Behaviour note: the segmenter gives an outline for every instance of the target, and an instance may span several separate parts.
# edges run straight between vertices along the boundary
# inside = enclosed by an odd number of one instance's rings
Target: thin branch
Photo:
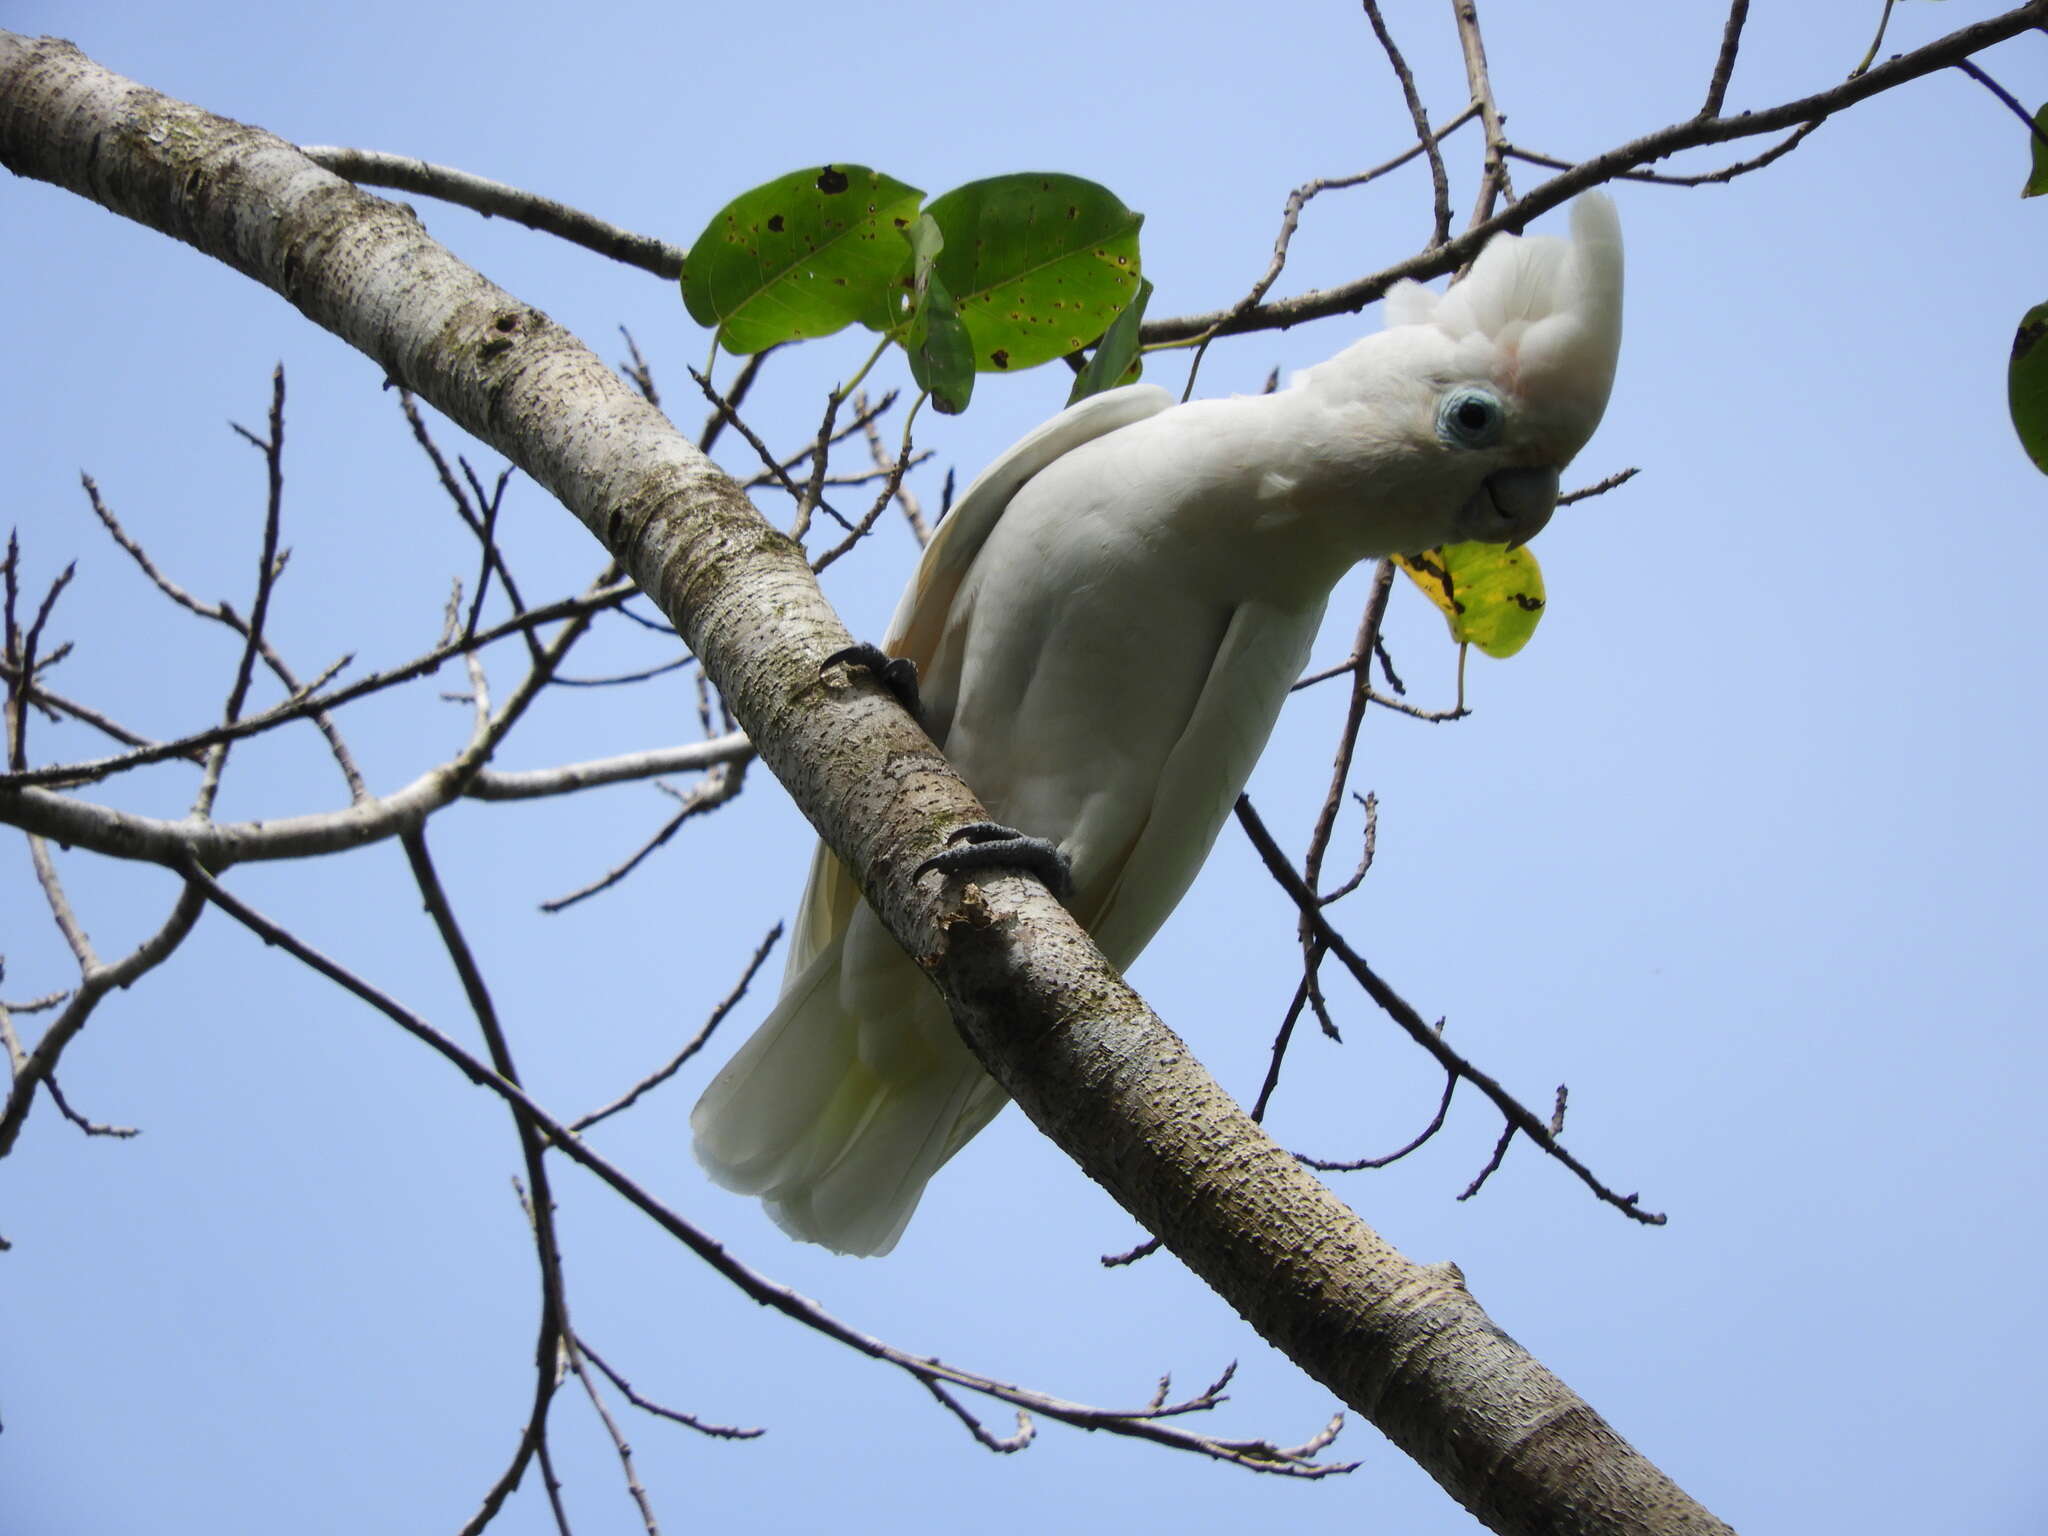
[[[81,981],[60,1014],[52,1021],[26,1060],[18,1065],[4,1106],[0,1106],[0,1158],[12,1149],[27,1115],[36,1087],[51,1078],[65,1049],[86,1024],[96,1006],[109,990],[127,986],[168,957],[188,934],[204,907],[204,900],[190,890],[181,891],[162,927],[126,955],[109,965],[89,959],[81,965]],[[41,848],[41,839],[31,839],[32,847]]]
[[[1741,36],[1749,8],[1749,0],[1732,0],[1704,103],[1698,116],[1704,119],[1716,118],[1722,110],[1739,49]]]
[[[915,458],[912,452],[911,431],[923,399],[921,395],[905,418],[901,441],[884,486],[860,521],[849,531],[845,539],[813,559],[810,564],[814,574],[819,573],[847,553],[868,534],[879,517],[900,491],[904,474]],[[822,469],[824,461],[822,453],[817,462]]]
[[[139,1128],[95,1122],[84,1116],[72,1107],[63,1093],[56,1077],[52,1074],[44,1078],[43,1086],[62,1115],[88,1136],[130,1139],[140,1134]]]
[[[1385,23],[1376,0],[1362,0],[1363,8],[1374,33],[1398,80],[1418,138],[1418,149],[1427,156],[1433,189],[1433,228],[1429,246],[1439,246],[1449,240],[1451,216],[1448,179],[1438,142],[1442,136],[1478,110],[1475,102],[1444,131],[1431,132],[1426,111],[1409,68]]]
[[[575,623],[622,603],[640,592],[632,581],[623,581],[530,610],[479,633],[473,640],[449,639],[411,660],[322,695],[317,691],[354,658],[345,656],[289,698],[267,710],[168,742],[105,758],[0,774],[0,819],[20,822],[8,804],[8,792],[46,784],[84,784],[159,761],[182,757],[222,741],[238,740],[323,710],[331,710],[362,697],[430,674],[447,660],[482,649],[499,640],[565,619]]]
[[[1639,467],[1631,466],[1606,476],[1596,482],[1560,496],[1556,505],[1562,507],[1605,494],[1627,483],[1640,473]]]
[[[998,1438],[932,1377],[919,1377],[921,1382],[932,1396],[964,1425],[976,1441],[991,1451],[1000,1454],[1009,1454],[1023,1450],[1031,1444],[1037,1433],[1028,1413],[1021,1409],[1016,1411],[1017,1429],[1012,1436]]]
[[[27,691],[26,702],[52,715],[67,715],[124,745],[146,749],[163,746],[160,741],[129,729],[96,710],[39,686],[31,686]],[[0,656],[0,677],[11,686],[19,685],[19,675],[9,660]],[[206,753],[196,748],[181,755],[195,764],[203,764]]]
[[[255,592],[244,634],[244,642],[220,723],[231,727],[242,715],[262,644],[272,593],[283,566],[278,549],[282,511],[285,375],[281,364],[274,368],[268,439],[260,439],[239,426],[234,429],[265,454],[267,493]],[[191,814],[198,819],[209,819],[232,743],[223,740],[210,751]]]
[[[1727,117],[1688,119],[1643,135],[1591,157],[1522,194],[1515,203],[1433,251],[1424,251],[1352,282],[1263,305],[1231,320],[1231,310],[1153,320],[1142,328],[1143,343],[1152,346],[1191,339],[1218,325],[1222,334],[1289,327],[1313,319],[1361,310],[1403,277],[1425,280],[1462,268],[1498,231],[1520,231],[1537,218],[1586,190],[1685,150],[1768,134],[1827,117],[1953,64],[2048,20],[2048,0],[2033,0],[1888,60],[1852,78],[1788,102]]]
[[[503,183],[416,158],[368,150],[331,146],[301,146],[301,153],[333,173],[358,184],[402,190],[466,207],[489,217],[498,215],[673,282],[681,275],[685,253],[681,247],[618,227],[567,205]]]
[[[465,461],[462,465],[470,489],[458,480],[437,444],[412,393],[401,387],[397,392],[399,405],[415,440],[432,465],[458,519],[478,539],[485,572],[496,571],[515,615],[526,611],[528,607],[493,535],[495,508]],[[538,642],[530,630],[523,634],[531,657],[539,659]],[[510,472],[509,467],[499,478],[500,496]],[[480,577],[478,600],[480,606],[484,581]],[[475,614],[465,632],[474,632]]]
[[[697,441],[700,451],[708,454],[730,418],[728,412],[736,412],[754,385],[766,360],[780,346],[771,346],[748,356],[736,377],[724,401],[707,419]]]
[[[736,985],[714,1008],[704,1024],[667,1063],[632,1086],[627,1092],[604,1107],[571,1121],[568,1129],[579,1134],[605,1119],[628,1108],[645,1094],[670,1078],[708,1043],[714,1032],[733,1008],[743,999],[754,978],[785,931],[778,921],[757,948]]]
[[[550,898],[539,903],[541,911],[556,913],[609,889],[621,882],[674,836],[688,820],[724,805],[739,793],[750,757],[733,760],[686,794],[670,791],[682,803],[677,813],[627,859],[593,881],[562,896]]]
[[[1393,1152],[1380,1157],[1341,1161],[1324,1160],[1300,1153],[1292,1154],[1304,1165],[1321,1172],[1342,1172],[1372,1170],[1385,1167],[1411,1154],[1425,1144],[1443,1128],[1459,1077],[1456,1072],[1447,1072],[1445,1088],[1434,1116],[1417,1136]]]
[[[558,675],[553,678],[554,687],[600,688],[633,685],[680,670],[690,665],[695,658],[686,651],[671,660],[630,672],[595,678],[578,678]]]
[[[1480,190],[1469,225],[1478,226],[1491,218],[1498,198],[1514,199],[1502,148],[1505,142],[1501,116],[1494,98],[1476,11],[1476,0],[1453,0],[1453,9],[1472,102],[1479,107],[1486,148]]]
[[[742,732],[734,731],[708,740],[544,769],[510,771],[487,768],[479,771],[464,789],[465,796],[481,800],[506,800],[536,798],[575,792],[587,788],[733,764],[752,757],[754,748]]]
[[[631,359],[630,363],[619,365],[620,371],[639,391],[649,404],[659,409],[661,404],[659,392],[654,381],[651,368],[643,356],[630,330],[622,324],[619,329],[627,345]],[[755,354],[756,358],[764,354]]]
[[[1815,119],[1796,128],[1778,143],[1759,155],[1732,163],[1712,172],[1682,175],[1635,171],[1622,173],[1611,179],[1654,185],[1688,188],[1726,183],[1769,165],[1793,151],[1821,126],[1825,119]],[[1503,145],[1503,152],[1512,158],[1554,169],[1570,169],[1570,162],[1524,149],[1510,143]]]
[[[715,1438],[743,1440],[758,1438],[767,1433],[763,1428],[730,1426],[711,1423],[687,1412],[663,1405],[644,1397],[579,1334],[575,1340],[577,1349],[608,1378],[617,1389],[636,1407],[649,1414],[678,1424]]]
[[[568,1335],[568,1320],[552,1194],[545,1162],[543,1138],[516,1104],[513,1119],[530,1192],[521,1191],[535,1243],[541,1287],[541,1307],[535,1351],[536,1383],[526,1440],[537,1451],[545,1451],[545,1418],[559,1379],[555,1363]],[[423,828],[414,828],[403,834],[402,843],[421,899],[463,988],[498,1077],[516,1086],[520,1081],[487,984],[463,934],[432,860]]]
[[[139,541],[130,536],[101,494],[99,486],[90,475],[80,475],[91,508],[103,528],[165,598],[194,615],[219,623],[247,640],[250,628],[226,603],[205,603],[195,598],[158,568]],[[365,781],[336,725],[324,707],[306,712],[325,740],[354,801],[367,796]],[[321,684],[304,685],[267,639],[258,634],[255,644],[266,666],[293,697],[303,696]],[[135,739],[129,745],[161,751],[166,744]],[[196,746],[185,754],[204,764],[209,754]],[[109,730],[116,740],[126,740],[125,735]],[[89,722],[107,728],[96,719]]]
[[[6,579],[5,650],[13,654],[10,718],[8,722],[8,761],[15,771],[26,769],[27,698],[38,668],[37,653],[45,627],[61,594],[76,574],[76,561],[69,563],[52,582],[25,632],[19,629],[15,615],[18,542],[11,532],[5,561]]]
[[[1437,130],[1423,130],[1425,137],[1416,145],[1370,169],[1347,176],[1315,179],[1296,188],[1288,197],[1268,267],[1244,297],[1193,340],[1195,349],[1181,399],[1190,399],[1198,371],[1210,342],[1233,327],[1233,322],[1254,310],[1281,275],[1305,205],[1322,192],[1355,188],[1370,183],[1427,152],[1440,165],[1437,144],[1478,115],[1477,105],[1470,105]],[[1277,377],[1269,382],[1267,393],[1277,384]]]
[[[1263,1440],[1229,1440],[1204,1436],[1156,1421],[1149,1411],[1115,1412],[1065,1400],[903,1351],[847,1325],[795,1291],[770,1280],[732,1256],[728,1249],[653,1197],[512,1083],[399,1003],[239,899],[197,863],[187,863],[183,873],[194,888],[268,944],[279,947],[371,1007],[461,1071],[467,1080],[498,1095],[519,1111],[551,1147],[586,1170],[753,1301],[873,1359],[890,1364],[919,1379],[935,1379],[1079,1428],[1106,1431],[1202,1455],[1251,1470],[1295,1477],[1318,1478],[1352,1470],[1354,1464],[1316,1464],[1306,1460],[1328,1444],[1336,1422],[1300,1447],[1282,1448]]]
[[[1319,895],[1319,903],[1326,907],[1347,896],[1360,887],[1375,859],[1378,805],[1376,794],[1370,793],[1360,796],[1354,791],[1351,797],[1360,804],[1364,814],[1360,858],[1352,874],[1338,886]]]
[[[1445,1045],[1440,1033],[1425,1023],[1413,1008],[1387,985],[1324,918],[1313,893],[1305,886],[1245,796],[1238,797],[1236,813],[1268,869],[1312,925],[1317,938],[1350,970],[1359,984],[1391,1018],[1448,1071],[1466,1079],[1487,1096],[1508,1123],[1509,1133],[1521,1132],[1574,1173],[1599,1198],[1646,1225],[1663,1225],[1667,1217],[1641,1208],[1638,1194],[1620,1195],[1601,1182],[1549,1132],[1546,1125],[1491,1077]]]
[[[650,1500],[640,1480],[630,1445],[608,1409],[583,1359],[573,1334],[564,1340],[563,1349],[577,1378],[610,1440],[621,1466],[628,1490],[640,1513],[647,1536],[661,1536]]]
[[[689,374],[713,406],[719,417],[737,430],[752,448],[776,485],[802,506],[804,494],[768,447],[737,414],[734,402],[719,394],[708,376],[691,367]],[[707,423],[706,436],[713,435]]]
[[[925,520],[919,500],[902,481],[900,456],[892,456],[883,440],[872,413],[866,395],[856,395],[854,403],[876,469],[892,475],[896,499],[920,548],[929,542],[932,530]]]

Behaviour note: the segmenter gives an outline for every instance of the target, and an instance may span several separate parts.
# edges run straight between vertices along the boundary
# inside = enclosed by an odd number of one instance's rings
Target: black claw
[[[957,828],[948,836],[948,848],[924,861],[913,873],[913,879],[933,870],[948,875],[984,869],[1006,867],[1019,868],[1036,875],[1056,897],[1064,901],[1072,892],[1071,863],[1053,842],[1024,834],[1013,828],[994,822],[977,822]]]
[[[869,670],[914,717],[922,718],[916,664],[907,658],[890,658],[878,646],[862,642],[833,653],[820,663],[820,673],[837,663]]]

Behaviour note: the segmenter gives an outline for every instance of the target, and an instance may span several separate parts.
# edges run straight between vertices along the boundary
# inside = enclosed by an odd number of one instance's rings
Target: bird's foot
[[[913,879],[933,870],[949,875],[990,868],[1018,868],[1036,875],[1058,899],[1065,900],[1072,892],[1071,863],[1052,841],[1027,835],[1011,827],[991,822],[976,822],[957,828],[949,835],[947,848],[923,862],[914,872]]]
[[[913,717],[921,717],[916,663],[907,658],[891,658],[877,646],[863,642],[833,653],[820,663],[820,673],[837,664],[869,670]]]

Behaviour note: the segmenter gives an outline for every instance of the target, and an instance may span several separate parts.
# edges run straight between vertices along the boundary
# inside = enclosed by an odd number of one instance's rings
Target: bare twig
[[[1690,175],[1682,175],[1635,171],[1621,173],[1612,179],[1646,184],[1686,188],[1725,183],[1769,165],[1793,151],[1821,126],[1825,119],[1815,119],[1797,127],[1778,143],[1759,155],[1734,162],[1715,171]],[[1571,169],[1571,162],[1504,143],[1503,152],[1512,158],[1558,170]]]
[[[734,380],[726,397],[707,419],[700,433],[697,444],[701,451],[709,453],[730,418],[728,412],[736,412],[753,387],[766,360],[779,347],[771,346],[748,356]]]
[[[728,762],[687,793],[668,791],[681,801],[681,807],[659,830],[624,861],[597,879],[560,897],[550,898],[540,903],[541,911],[558,912],[615,886],[673,837],[687,820],[722,806],[739,793],[749,757]]]
[[[1519,1131],[1574,1173],[1599,1198],[1646,1225],[1663,1225],[1665,1215],[1642,1209],[1638,1194],[1620,1195],[1600,1181],[1550,1134],[1543,1121],[1500,1086],[1499,1082],[1445,1045],[1440,1031],[1433,1029],[1367,965],[1323,916],[1311,891],[1304,885],[1245,796],[1239,796],[1235,810],[1269,871],[1312,924],[1316,937],[1344,964],[1368,995],[1441,1066],[1468,1081],[1494,1104],[1507,1122],[1509,1134]]]
[[[603,785],[702,770],[734,763],[752,756],[753,749],[744,734],[736,731],[704,741],[549,768],[517,771],[484,768],[475,775],[464,791],[468,797],[483,800],[527,799],[557,795]]]
[[[886,482],[866,513],[841,542],[814,558],[811,563],[813,574],[819,573],[847,553],[867,535],[882,513],[901,490],[902,479],[907,469],[915,460],[912,450],[911,432],[922,400],[922,396],[905,418],[901,443],[889,468]],[[822,467],[824,460],[821,452],[816,464]]]
[[[1150,346],[1192,339],[1217,325],[1222,334],[1289,327],[1305,321],[1360,310],[1404,277],[1424,280],[1460,269],[1498,231],[1520,231],[1536,218],[1582,192],[1686,150],[1773,133],[1822,119],[1936,71],[2048,21],[2048,0],[2032,0],[1888,60],[1852,78],[1797,99],[1729,117],[1692,118],[1640,136],[1584,160],[1521,195],[1515,203],[1432,251],[1420,252],[1379,271],[1332,288],[1262,305],[1232,319],[1230,310],[1156,319],[1142,327],[1142,341]]]
[[[52,582],[25,632],[19,627],[16,614],[19,555],[17,537],[10,532],[5,568],[5,602],[4,639],[0,646],[11,658],[8,721],[8,761],[16,772],[26,769],[27,704],[33,679],[39,668],[37,653],[45,627],[61,594],[75,575],[76,561],[67,565]]]
[[[301,146],[301,153],[335,174],[362,185],[386,187],[432,197],[490,216],[501,216],[670,281],[680,277],[685,253],[683,248],[615,226],[572,207],[510,185],[412,157],[361,149],[330,146]]]
[[[1709,119],[1717,117],[1722,110],[1739,49],[1741,36],[1749,8],[1749,0],[1732,0],[1729,13],[1724,25],[1723,35],[1704,102],[1698,117]]]
[[[1322,1172],[1342,1172],[1372,1170],[1385,1167],[1413,1153],[1435,1136],[1444,1126],[1459,1077],[1456,1072],[1447,1072],[1445,1088],[1434,1116],[1417,1136],[1393,1152],[1380,1157],[1340,1161],[1324,1160],[1297,1152],[1293,1154],[1304,1165]]]
[[[249,627],[226,603],[206,603],[195,598],[158,567],[138,540],[129,535],[102,495],[99,487],[91,475],[80,475],[91,508],[103,528],[165,598],[194,615],[214,621],[247,638]],[[324,737],[354,801],[363,799],[368,793],[360,771],[329,713],[324,707],[298,712],[311,720]],[[267,667],[293,698],[303,697],[322,684],[324,678],[306,686],[265,637],[257,635],[258,652]],[[140,739],[130,740],[127,734],[96,718],[88,721],[131,746],[160,752],[177,746]],[[188,757],[204,765],[209,755],[205,747],[195,745],[184,751],[169,751],[168,755]]]
[[[1263,299],[1283,271],[1291,244],[1306,204],[1324,191],[1359,188],[1427,153],[1440,168],[1439,142],[1476,116],[1479,108],[1472,104],[1435,131],[1424,128],[1422,141],[1389,160],[1365,171],[1346,176],[1313,180],[1295,189],[1288,197],[1268,268],[1231,310],[1219,315],[1207,329],[1194,339],[1195,349],[1181,399],[1191,398],[1196,377],[1209,344],[1219,335],[1233,328],[1233,321],[1252,311]],[[1269,394],[1277,381],[1277,376],[1268,383]]]
[[[1453,9],[1472,102],[1479,108],[1486,148],[1480,189],[1469,226],[1476,227],[1491,218],[1498,198],[1514,199],[1502,148],[1505,142],[1501,116],[1494,98],[1476,11],[1476,0],[1453,0]]]
[[[544,1453],[547,1410],[559,1380],[555,1362],[567,1339],[568,1322],[552,1193],[543,1154],[544,1139],[517,1104],[512,1105],[513,1117],[530,1194],[522,1193],[536,1247],[541,1287],[541,1309],[535,1353],[537,1380],[525,1443]],[[495,1075],[515,1087],[520,1081],[487,984],[462,932],[432,860],[423,828],[407,831],[401,839],[415,883],[484,1038]]]
[[[1351,1470],[1354,1464],[1317,1464],[1308,1459],[1329,1445],[1338,1420],[1300,1447],[1278,1447],[1264,1440],[1225,1440],[1157,1422],[1155,1413],[1096,1409],[908,1353],[847,1325],[788,1287],[775,1283],[734,1258],[728,1249],[653,1197],[507,1079],[399,1003],[239,899],[196,862],[185,865],[185,878],[206,897],[264,941],[280,948],[370,1006],[461,1071],[468,1080],[498,1095],[519,1110],[548,1145],[590,1173],[749,1298],[868,1357],[894,1366],[919,1379],[934,1379],[1079,1428],[1106,1431],[1209,1457],[1250,1470],[1312,1479]]]
[[[557,674],[553,680],[554,687],[599,688],[633,685],[680,670],[690,665],[694,659],[687,651],[671,660],[633,671],[594,678],[576,678]]]
[[[691,367],[689,374],[713,406],[719,418],[733,426],[753,449],[775,483],[801,506],[805,493],[791,478],[788,472],[768,447],[738,415],[732,401],[718,392],[707,375]],[[705,430],[707,438],[713,434],[708,423]]]
[[[10,1152],[28,1113],[36,1087],[51,1078],[66,1047],[86,1024],[100,1000],[113,989],[127,986],[168,957],[189,933],[205,903],[189,890],[180,893],[163,925],[128,954],[110,964],[99,963],[80,930],[72,941],[73,952],[80,956],[81,981],[56,1019],[52,1021],[34,1048],[17,1067],[5,1104],[0,1107],[0,1158]],[[41,839],[31,839],[32,850],[41,850]]]
[[[589,1362],[595,1365],[634,1406],[652,1415],[716,1438],[744,1440],[762,1437],[766,1430],[756,1427],[740,1427],[715,1424],[688,1413],[653,1401],[643,1396],[579,1334],[576,1338],[576,1347]]]
[[[895,497],[920,547],[928,543],[932,530],[925,520],[919,500],[902,482],[900,469],[901,457],[891,455],[876,425],[865,395],[856,395],[854,403],[876,469],[894,477]]]
[[[754,978],[785,931],[778,921],[757,948],[735,987],[717,1004],[704,1024],[667,1063],[635,1084],[625,1093],[609,1104],[569,1123],[569,1129],[580,1134],[605,1119],[629,1107],[645,1094],[670,1078],[708,1043],[713,1033],[731,1010],[742,1000]]]
[[[477,537],[486,573],[495,570],[515,615],[526,611],[527,605],[494,537],[496,508],[466,463],[462,464],[469,488],[459,481],[436,443],[414,396],[402,387],[397,392],[400,407],[417,444],[427,456],[459,520]],[[523,634],[531,657],[538,661],[540,646],[530,630]],[[500,496],[510,472],[509,468],[499,477]],[[481,604],[484,581],[480,577],[477,603]],[[474,632],[475,614],[466,632]]]
[[[1385,23],[1376,0],[1362,0],[1363,8],[1374,33],[1399,83],[1418,138],[1418,148],[1427,156],[1433,191],[1433,223],[1430,247],[1441,245],[1449,239],[1451,216],[1448,179],[1438,142],[1444,134],[1478,110],[1476,102],[1441,132],[1431,132],[1427,113],[1409,68]]]
[[[85,1117],[71,1106],[62,1091],[57,1078],[53,1074],[45,1077],[43,1086],[62,1115],[88,1136],[102,1136],[117,1139],[129,1139],[141,1134],[137,1128],[96,1122]]]
[[[281,364],[274,369],[267,438],[258,438],[238,425],[235,430],[265,455],[267,492],[255,591],[249,618],[244,630],[244,644],[221,716],[222,725],[231,726],[241,717],[262,645],[271,598],[283,564],[278,551],[282,511],[285,375]],[[200,820],[210,817],[231,743],[223,740],[210,751],[191,813]]]
[[[660,1536],[659,1527],[646,1491],[640,1480],[630,1445],[608,1409],[582,1357],[572,1334],[564,1340],[564,1351],[576,1376],[611,1442],[621,1467],[629,1493],[639,1511],[647,1536]]]
[[[0,774],[0,819],[19,820],[8,811],[7,792],[45,784],[84,784],[159,761],[183,757],[222,741],[238,740],[432,673],[444,662],[512,636],[566,619],[575,624],[612,607],[639,593],[633,582],[623,581],[531,610],[480,632],[473,640],[451,639],[410,660],[323,695],[318,691],[353,658],[343,657],[285,701],[228,725],[215,726],[172,741],[110,757]]]
[[[630,353],[631,363],[619,365],[621,374],[632,382],[649,404],[660,408],[660,396],[649,365],[643,356],[630,330],[622,324],[619,328]],[[756,354],[748,360],[751,367],[764,354]],[[722,418],[713,418],[714,422],[722,423]]]

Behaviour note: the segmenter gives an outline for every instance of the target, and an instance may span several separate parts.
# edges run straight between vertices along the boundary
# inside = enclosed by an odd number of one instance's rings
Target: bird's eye
[[[1501,401],[1491,390],[1474,387],[1464,387],[1450,392],[1441,401],[1437,415],[1437,429],[1441,439],[1454,447],[1482,448],[1494,445],[1504,433],[1506,411]]]

